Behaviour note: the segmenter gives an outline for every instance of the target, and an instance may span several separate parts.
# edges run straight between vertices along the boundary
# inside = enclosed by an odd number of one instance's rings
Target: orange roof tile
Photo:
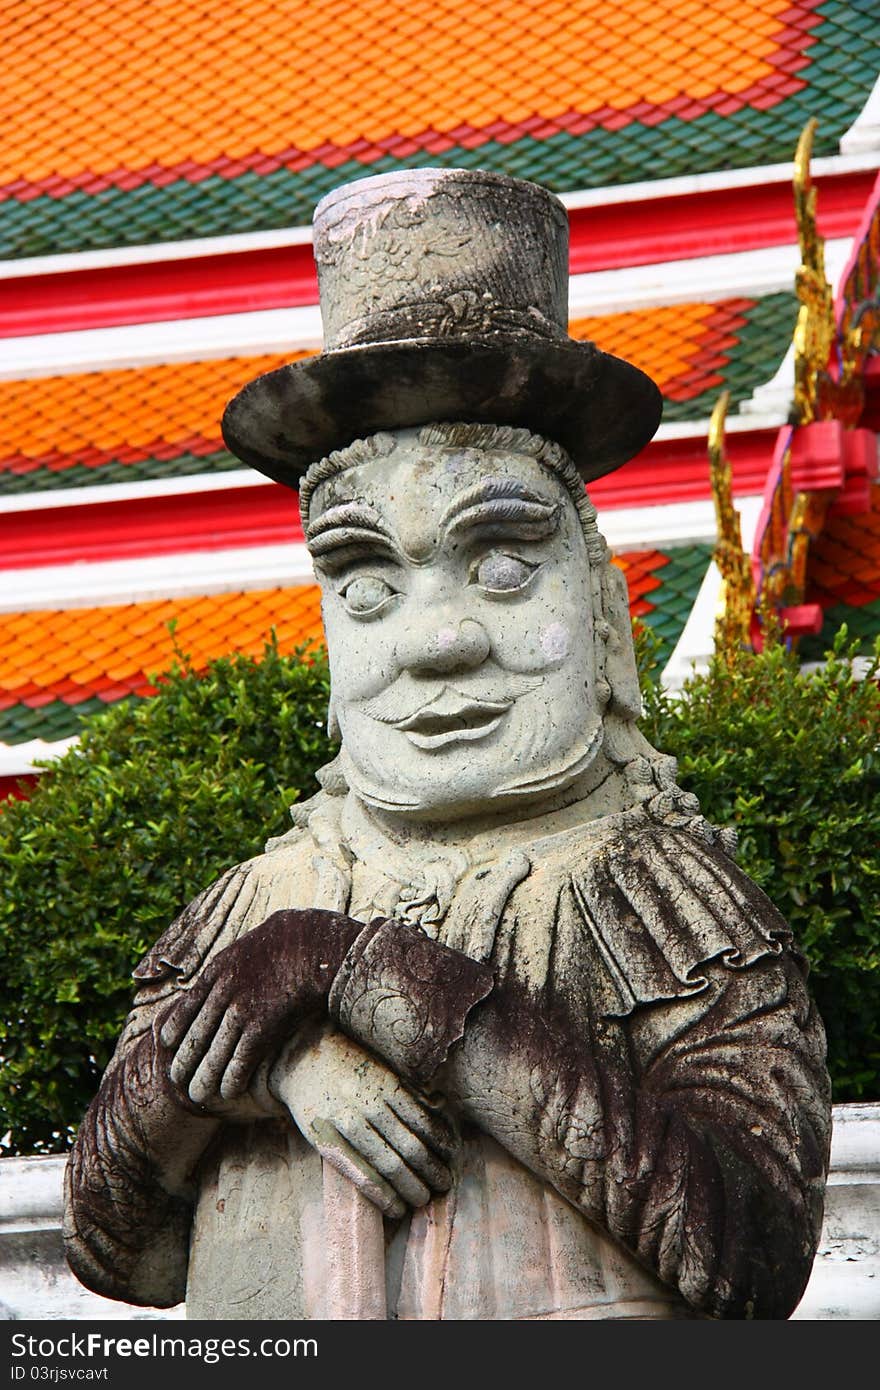
[[[21,701],[31,704],[44,697],[75,703],[96,694],[105,699],[117,699],[125,693],[151,694],[153,677],[170,667],[177,653],[185,653],[197,670],[216,657],[239,651],[257,657],[273,628],[281,650],[290,651],[303,642],[322,641],[319,594],[316,585],[293,589],[276,589],[80,609],[50,610],[0,616],[0,708]]]
[[[226,401],[251,377],[281,365],[288,357],[262,356],[74,374],[33,380],[0,382],[0,457],[18,453],[37,458],[48,453],[74,454],[90,447],[112,455],[123,449],[204,436],[219,439],[219,421]]]
[[[323,642],[318,586],[310,585],[295,588],[237,592],[129,604],[0,615],[0,709],[22,701],[33,708],[55,698],[73,705],[95,695],[105,700],[152,693],[156,676],[168,669],[180,652],[199,670],[214,658],[236,651],[258,657],[273,628],[281,651],[291,651],[303,642]],[[617,555],[614,560],[627,576],[634,614],[652,610],[646,597],[660,586],[655,571],[668,562],[660,552],[648,551]]]
[[[225,402],[252,377],[307,354],[297,353],[170,364],[18,381],[0,381],[0,472],[23,473],[40,465],[60,470],[75,462],[94,467],[111,459],[126,464],[149,457],[170,459],[187,451],[202,455],[223,449],[219,426]],[[670,400],[685,402],[718,385],[753,301],[733,300],[716,304],[693,303],[576,320],[570,326],[574,337],[595,340],[602,348],[630,360],[651,375]]]
[[[792,0],[707,0],[696,9],[686,0],[571,0],[554,15],[542,0],[512,0],[474,7],[473,0],[363,0],[340,6],[304,0],[199,1],[85,0],[57,5],[45,0],[9,0],[0,10],[0,45],[5,59],[0,111],[4,140],[0,183],[184,164],[239,159],[258,150],[271,157],[294,146],[303,151],[425,132],[556,117],[568,111],[627,111],[639,102],[657,106],[680,97],[698,100],[719,92],[736,95],[774,77],[786,61],[785,27]]]
[[[0,616],[0,742],[16,744],[40,737],[50,741],[79,732],[81,715],[129,696],[144,697],[154,693],[154,681],[183,651],[197,670],[215,658],[237,652],[259,657],[273,628],[282,651],[291,651],[305,642],[322,642],[318,591],[314,585],[294,588],[229,593],[185,599],[71,610],[53,610]],[[614,559],[627,578],[632,615],[644,618],[665,645],[674,645],[704,574],[710,546],[685,547],[665,555],[657,551],[623,552]]]
[[[656,307],[612,315],[574,320],[569,327],[573,337],[594,340],[602,349],[630,361],[651,376],[665,395],[674,400],[688,399],[717,384],[720,378],[708,379],[726,360],[725,354],[735,347],[737,340],[736,330],[745,323],[743,311],[751,307],[754,301],[733,300],[720,303],[695,303]]]

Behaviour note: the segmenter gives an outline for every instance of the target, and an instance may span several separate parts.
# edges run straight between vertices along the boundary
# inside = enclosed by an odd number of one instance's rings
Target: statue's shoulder
[[[608,983],[604,1012],[625,1016],[637,1006],[697,994],[707,988],[706,966],[713,961],[736,973],[766,958],[781,955],[790,946],[791,932],[783,917],[756,884],[736,865],[729,851],[730,842],[697,815],[659,814],[639,809],[603,818],[586,828],[582,838],[568,837],[566,878],[574,911],[603,962]],[[557,873],[561,871],[556,846]]]
[[[653,897],[671,895],[675,901],[680,889],[687,900],[695,894],[708,905],[723,901],[725,913],[735,919],[744,918],[755,921],[767,919],[768,929],[790,935],[787,925],[770,900],[735,861],[736,836],[733,832],[711,825],[700,813],[684,812],[678,807],[654,803],[597,821],[583,864],[583,876],[597,886],[613,891],[631,893],[641,900],[647,891]]]
[[[265,851],[228,869],[185,907],[135,969],[134,977],[142,987],[174,977],[181,983],[195,974],[207,958],[280,909],[315,906],[316,843],[307,822],[268,842]]]

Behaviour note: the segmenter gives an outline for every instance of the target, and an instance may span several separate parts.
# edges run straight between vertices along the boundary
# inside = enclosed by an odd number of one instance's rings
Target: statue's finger
[[[308,1138],[322,1157],[353,1183],[356,1188],[388,1217],[398,1219],[406,1213],[406,1207],[393,1188],[351,1144],[340,1133],[332,1122],[319,1118],[312,1122]]]
[[[232,1013],[228,1012],[221,1020],[211,1041],[189,1083],[188,1096],[194,1103],[208,1106],[219,1097],[223,1098],[222,1081],[240,1038],[241,1026]]]
[[[458,1141],[454,1129],[447,1119],[435,1109],[430,1111],[414,1096],[401,1088],[390,1097],[386,1097],[385,1103],[406,1128],[415,1135],[447,1164],[451,1160],[458,1148]]]
[[[180,1089],[187,1092],[190,1080],[207,1051],[226,1010],[226,1001],[221,992],[215,989],[209,995],[190,1024],[186,1033],[178,1045],[169,1069],[170,1080]]]
[[[407,1127],[394,1112],[389,1104],[383,1103],[370,1117],[370,1123],[432,1192],[446,1192],[451,1188],[453,1179],[450,1169],[425,1141]]]
[[[336,1128],[410,1207],[421,1207],[431,1199],[431,1190],[394,1147],[366,1117],[354,1115],[344,1115],[336,1119]]]
[[[237,1039],[235,1047],[228,1060],[220,1085],[220,1094],[224,1100],[235,1100],[246,1091],[256,1068],[263,1059],[272,1040],[260,1030],[246,1028]]]

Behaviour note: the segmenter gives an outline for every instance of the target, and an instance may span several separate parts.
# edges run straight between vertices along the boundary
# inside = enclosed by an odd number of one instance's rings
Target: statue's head
[[[619,634],[622,577],[612,568],[579,476],[562,448],[524,430],[484,425],[441,424],[369,437],[329,456],[310,470],[300,491],[304,528],[323,594],[322,608],[331,668],[331,727],[342,736],[345,778],[363,799],[386,810],[433,819],[539,800],[576,782],[593,764],[602,746],[603,719],[610,706],[632,718],[639,710],[629,631]]]
[[[537,186],[474,170],[415,170],[358,181],[328,196],[315,213],[315,242],[325,333],[325,352],[255,379],[226,408],[223,434],[237,456],[300,492],[303,524],[321,587],[332,687],[331,727],[342,735],[344,776],[364,801],[403,815],[437,819],[538,801],[586,776],[599,758],[609,718],[633,720],[639,704],[623,578],[611,565],[583,484],[616,468],[648,442],[660,418],[660,394],[643,372],[567,334],[567,214],[557,199]]]

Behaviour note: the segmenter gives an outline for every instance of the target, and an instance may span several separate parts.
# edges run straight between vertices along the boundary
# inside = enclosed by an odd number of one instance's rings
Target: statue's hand
[[[234,1118],[241,1108],[244,1118],[254,1118],[255,1107],[246,1094],[256,1068],[290,1038],[308,1014],[319,1012],[338,965],[363,924],[334,913],[290,910],[278,912],[225,948],[206,964],[196,982],[173,1003],[164,1020],[159,1033],[161,1044],[171,1053],[167,1076],[184,1100],[217,1114]]]
[[[291,1042],[274,1064],[268,1082],[269,1090],[285,1105],[303,1135],[325,1159],[346,1176],[371,1201],[389,1216],[400,1217],[408,1207],[423,1207],[434,1193],[448,1191],[453,1178],[447,1165],[457,1144],[453,1130],[436,1106],[412,1093],[399,1081],[394,1072],[359,1045],[336,1031],[325,1029],[315,1038]]]

